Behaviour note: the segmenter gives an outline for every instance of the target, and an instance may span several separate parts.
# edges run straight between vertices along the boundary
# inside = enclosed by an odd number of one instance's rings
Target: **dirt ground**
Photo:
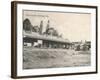
[[[91,64],[91,56],[90,51],[78,51],[63,49],[38,49],[28,48],[24,48],[23,57],[23,69],[31,69],[46,68],[55,68],[64,67],[68,67],[83,66],[90,66]]]

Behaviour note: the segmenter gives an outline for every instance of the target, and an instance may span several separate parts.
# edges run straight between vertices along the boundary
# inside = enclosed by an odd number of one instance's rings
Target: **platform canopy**
[[[58,42],[65,43],[72,43],[67,39],[65,39],[58,37],[47,35],[41,35],[37,33],[33,32],[28,32],[30,33],[23,31],[24,38],[27,37],[28,38],[32,38],[41,40],[45,40]]]

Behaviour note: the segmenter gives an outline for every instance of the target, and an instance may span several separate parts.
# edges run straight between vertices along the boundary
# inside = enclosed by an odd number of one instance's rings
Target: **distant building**
[[[91,42],[89,41],[84,41],[86,42],[79,41],[81,42],[72,42],[72,48],[78,51],[83,50],[90,50],[91,46]]]

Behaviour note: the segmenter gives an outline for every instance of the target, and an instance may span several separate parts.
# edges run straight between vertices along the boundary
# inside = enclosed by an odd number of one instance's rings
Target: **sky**
[[[66,39],[67,39],[71,41],[86,41],[84,40],[90,41],[91,37],[91,14],[81,13],[73,13],[67,12],[69,13],[65,12],[67,13],[63,12],[51,12],[35,11],[29,11],[25,10],[27,11],[23,11],[23,19],[24,21],[27,17],[31,22],[31,23],[33,26],[38,25],[40,25],[40,21],[43,20],[43,33],[45,30],[47,25],[47,21],[50,20],[50,27],[52,27],[57,30],[59,34],[62,34],[63,38]]]

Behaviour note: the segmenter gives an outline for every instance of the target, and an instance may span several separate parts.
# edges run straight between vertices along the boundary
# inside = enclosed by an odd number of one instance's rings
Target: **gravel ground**
[[[68,67],[83,66],[90,66],[91,62],[90,63],[91,59],[90,57],[91,57],[90,51],[78,51],[63,49],[38,49],[28,48],[24,48],[23,59],[23,69],[31,69],[46,68],[55,68],[64,67]]]

